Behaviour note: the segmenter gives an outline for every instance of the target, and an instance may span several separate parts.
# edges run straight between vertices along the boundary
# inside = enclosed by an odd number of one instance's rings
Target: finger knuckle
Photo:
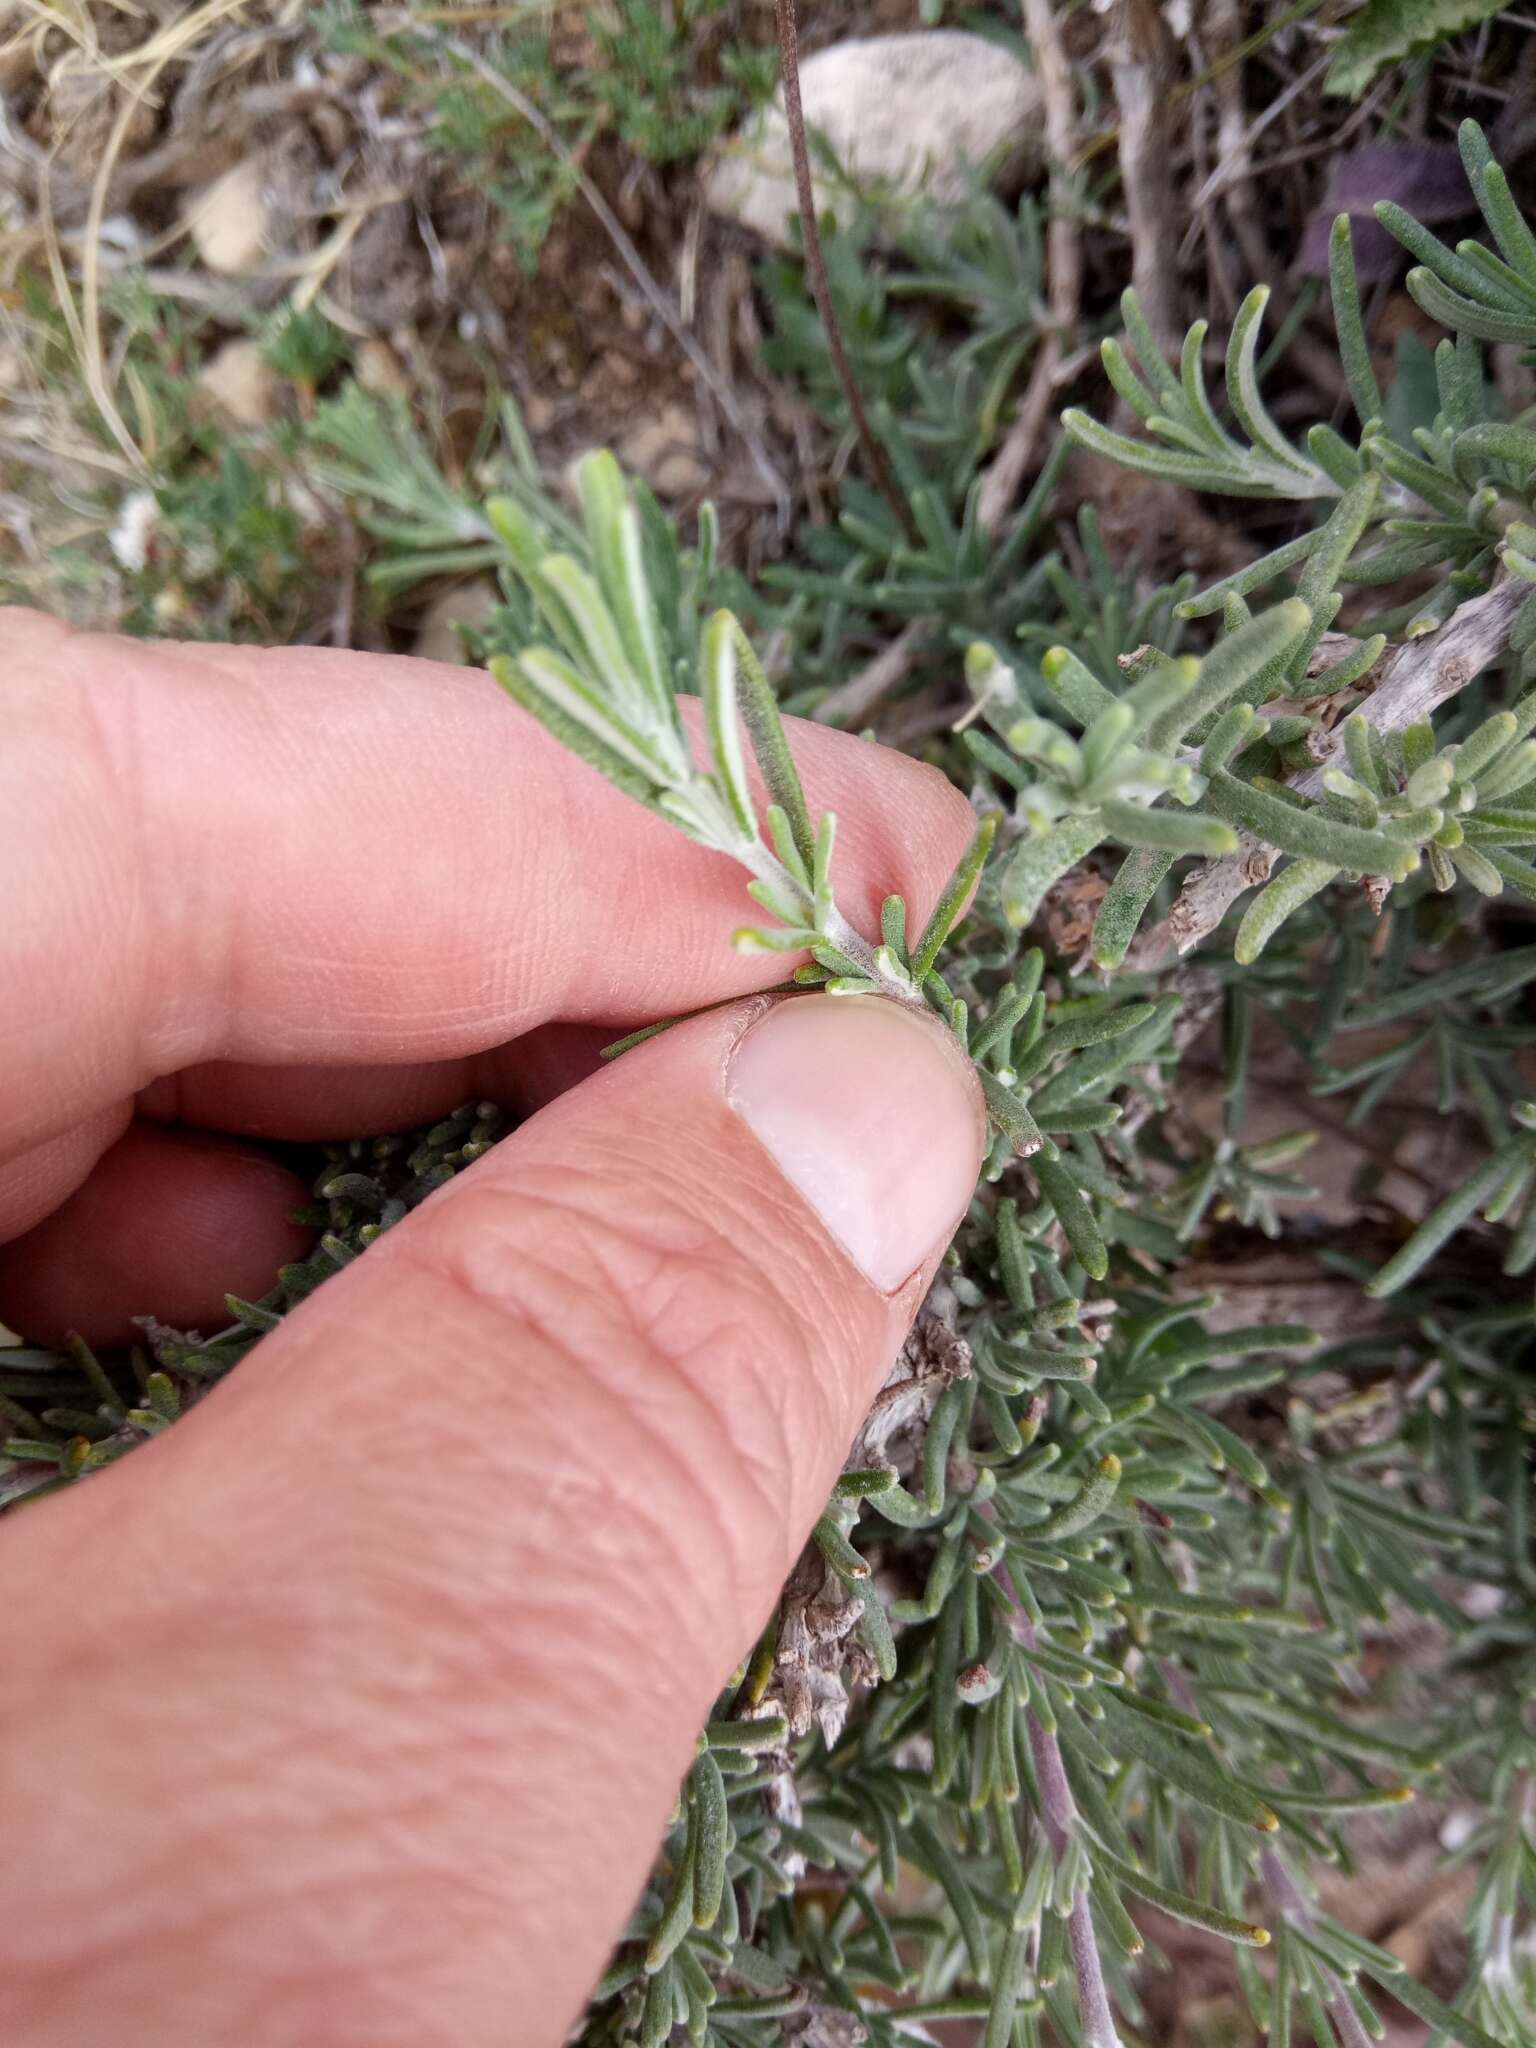
[[[715,1188],[705,1198],[685,1182],[652,1181],[642,1198],[616,1204],[613,1179],[597,1164],[571,1164],[530,1190],[496,1178],[462,1190],[416,1238],[412,1252],[512,1332],[511,1348],[537,1364],[551,1404],[561,1404],[573,1434],[568,1456],[544,1478],[553,1487],[576,1485],[575,1467],[601,1462],[597,1481],[620,1491],[628,1517],[646,1525],[646,1546],[672,1553],[696,1592],[700,1573],[720,1575],[719,1593],[751,1609],[770,1601],[793,1555],[794,1536],[817,1512],[816,1475],[844,1422],[836,1303],[819,1299],[814,1274],[783,1271],[768,1248],[760,1221]]]

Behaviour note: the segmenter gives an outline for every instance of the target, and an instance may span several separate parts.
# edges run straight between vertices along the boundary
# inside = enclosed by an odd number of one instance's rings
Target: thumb
[[[10,1850],[0,1876],[0,2035],[15,2045],[86,2040],[108,2012],[119,2048],[181,2040],[500,2048],[510,2023],[526,2048],[561,2041],[639,1890],[709,1703],[763,1624],[973,1188],[985,1131],[966,1056],[937,1023],[875,998],[811,998],[751,1002],[675,1027],[553,1103],[311,1299],[170,1436],[19,1521],[10,1535],[11,1642],[43,1647],[0,1670],[0,1793]]]

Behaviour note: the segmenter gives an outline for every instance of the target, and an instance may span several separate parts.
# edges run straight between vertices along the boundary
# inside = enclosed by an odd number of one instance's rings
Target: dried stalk
[[[1423,719],[1473,681],[1503,651],[1515,616],[1526,594],[1525,586],[1507,579],[1462,606],[1438,632],[1402,645],[1368,701],[1372,722],[1382,731],[1396,731]],[[1152,971],[1191,949],[1217,927],[1240,894],[1266,881],[1279,855],[1275,850],[1244,832],[1236,853],[1202,864],[1190,874],[1167,916],[1133,945],[1125,963],[1127,971]],[[1323,749],[1314,766],[1291,780],[1291,787],[1304,796],[1321,794],[1323,770],[1344,751],[1341,732],[1323,736]]]
[[[1304,1935],[1316,1924],[1313,1911],[1277,1852],[1268,1848],[1261,1852],[1260,1864],[1262,1880],[1281,1918]],[[1315,1964],[1330,2018],[1343,2048],[1372,2048],[1372,2043],[1351,2002],[1343,1981],[1329,1965],[1317,1959]]]
[[[782,78],[807,277],[826,337],[833,367],[844,396],[870,477],[891,509],[904,536],[915,543],[919,538],[910,510],[881,447],[872,430],[848,357],[833,299],[820,239],[800,90],[795,0],[774,0],[781,59]]]
[[[1181,214],[1173,184],[1172,82],[1177,46],[1154,0],[1119,0],[1107,57],[1119,118],[1118,152],[1123,192],[1132,240],[1132,285],[1153,332],[1163,346],[1176,350],[1182,336],[1173,253],[1178,248]]]
[[[1049,327],[1037,350],[1032,372],[1009,432],[984,477],[978,508],[979,524],[985,533],[996,534],[1006,521],[1050,414],[1068,345],[1078,326],[1083,284],[1083,262],[1072,173],[1076,154],[1076,121],[1071,72],[1052,0],[1021,0],[1023,19],[1043,97],[1050,176],[1050,214],[1046,240]]]
[[[1267,279],[1271,258],[1259,217],[1244,75],[1239,53],[1243,38],[1243,21],[1240,0],[1213,0],[1209,15],[1213,57],[1217,60],[1213,83],[1218,106],[1217,163],[1213,175],[1202,187],[1202,193],[1225,186],[1227,214],[1250,276],[1256,280]],[[1205,218],[1207,237],[1213,241],[1218,233],[1211,219]]]
[[[857,728],[886,696],[902,682],[911,671],[935,622],[929,615],[913,618],[883,650],[852,676],[828,693],[811,715],[818,722]]]
[[[1087,1888],[1076,1892],[1068,1925],[1083,2048],[1123,2048],[1106,1988]],[[1045,1727],[1031,1706],[1025,1713],[1041,1821],[1054,1857],[1059,1861],[1078,1825],[1078,1814],[1056,1735]],[[1012,1630],[1025,1650],[1037,1647],[1037,1633],[1023,1605],[1006,1562],[998,1562],[993,1573],[1013,1601]]]

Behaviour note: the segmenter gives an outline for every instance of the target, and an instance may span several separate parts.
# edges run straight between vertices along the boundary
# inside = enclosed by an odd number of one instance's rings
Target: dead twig
[[[1508,578],[1464,605],[1435,634],[1408,642],[1398,650],[1369,701],[1372,722],[1382,731],[1398,731],[1426,717],[1472,682],[1503,651],[1526,587]],[[1267,880],[1279,854],[1271,847],[1243,832],[1236,852],[1193,869],[1167,916],[1133,945],[1125,962],[1126,971],[1153,971],[1188,951],[1215,929],[1240,895]],[[1299,795],[1320,795],[1323,771],[1343,751],[1342,730],[1337,728],[1323,739],[1324,750],[1313,767],[1293,779],[1290,785]]]
[[[935,621],[930,617],[922,616],[912,619],[892,641],[860,671],[829,692],[816,707],[812,715],[819,722],[857,728],[892,689],[896,688],[909,674]]]
[[[1048,330],[1039,345],[1031,375],[1006,438],[984,476],[978,508],[979,524],[988,535],[999,532],[1014,504],[1052,406],[1069,341],[1078,326],[1083,288],[1083,265],[1074,177],[1077,144],[1076,113],[1070,68],[1052,0],[1021,0],[1023,19],[1043,97],[1050,172],[1050,217],[1047,232]]]
[[[800,90],[795,0],[775,0],[783,87],[808,283],[826,336],[833,367],[844,396],[870,477],[891,509],[904,536],[915,544],[919,539],[911,511],[871,427],[847,353],[831,290],[819,233]]]
[[[1153,333],[1165,348],[1176,349],[1182,336],[1173,253],[1179,242],[1180,210],[1173,184],[1172,85],[1177,46],[1155,0],[1118,0],[1107,57],[1119,118],[1119,165],[1132,242],[1132,285]]]
[[[1252,137],[1240,62],[1221,65],[1213,83],[1218,106],[1217,160],[1213,173],[1203,181],[1191,211],[1204,228],[1208,244],[1220,242],[1209,211],[1210,199],[1218,189],[1225,192],[1226,211],[1251,280],[1267,280],[1270,267],[1269,249],[1259,218],[1253,171]],[[1212,0],[1210,23],[1213,51],[1219,60],[1237,49],[1244,35],[1240,0]]]

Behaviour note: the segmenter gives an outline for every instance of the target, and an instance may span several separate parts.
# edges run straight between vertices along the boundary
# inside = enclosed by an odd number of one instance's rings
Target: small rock
[[[227,276],[250,275],[260,268],[265,254],[269,210],[265,164],[260,156],[245,158],[208,187],[194,204],[187,221],[196,251],[208,268]]]
[[[146,489],[128,494],[120,503],[117,518],[108,536],[108,543],[114,557],[122,568],[136,575],[146,567],[152,551],[158,517],[158,505],[153,493]]]
[[[621,438],[616,451],[622,466],[643,478],[660,497],[683,498],[703,493],[711,475],[700,454],[698,424],[695,415],[676,402],[669,402],[652,418],[644,419]]]
[[[964,198],[969,167],[989,176],[1038,168],[1042,161],[1041,95],[1034,75],[1018,58],[987,38],[957,30],[931,30],[844,41],[813,54],[801,65],[801,94],[807,129],[829,147],[851,184],[881,193],[918,194],[943,204]],[[783,96],[759,112],[726,147],[705,180],[708,207],[787,249],[795,245],[791,219],[798,211]],[[846,219],[853,211],[853,197],[817,175],[817,206]]]
[[[198,372],[197,387],[231,420],[242,427],[255,428],[269,423],[279,410],[282,391],[281,380],[264,360],[258,343],[248,338],[239,338],[226,342]]]
[[[373,395],[409,397],[411,389],[410,382],[398,357],[386,342],[372,337],[359,343],[354,356],[355,373],[358,384]]]
[[[459,625],[480,629],[487,623],[500,601],[496,587],[488,580],[481,579],[449,588],[434,599],[422,616],[411,650],[417,657],[457,665],[468,665],[468,657],[455,629]]]

